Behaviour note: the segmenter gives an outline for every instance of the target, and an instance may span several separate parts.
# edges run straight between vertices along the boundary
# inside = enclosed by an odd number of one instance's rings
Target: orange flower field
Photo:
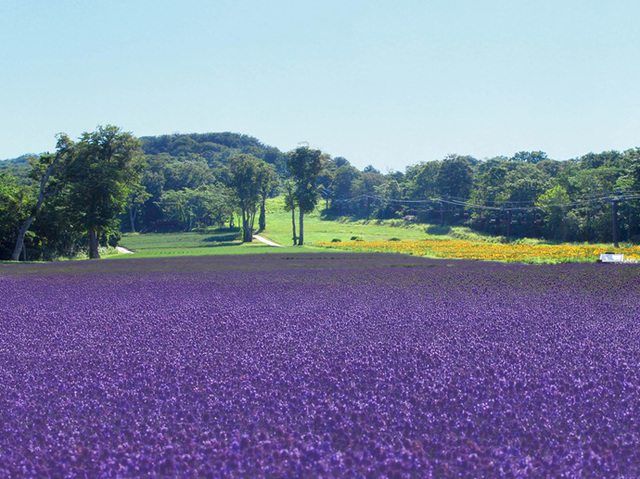
[[[459,240],[421,240],[419,241],[381,241],[321,242],[316,244],[322,247],[363,252],[374,252],[399,253],[412,255],[444,258],[467,259],[513,262],[536,263],[589,262],[597,262],[601,253],[612,252],[625,255],[625,261],[638,261],[640,257],[640,246],[613,249],[610,245],[539,245],[484,243]]]

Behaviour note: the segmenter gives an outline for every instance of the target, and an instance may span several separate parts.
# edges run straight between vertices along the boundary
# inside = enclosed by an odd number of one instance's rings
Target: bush
[[[116,231],[107,237],[107,245],[113,248],[115,248],[118,244],[122,238],[122,234],[120,231]]]
[[[353,236],[349,239],[352,241],[364,241],[362,237],[357,236]]]
[[[187,230],[186,225],[182,222],[178,220],[170,219],[163,219],[157,221],[147,228],[139,232],[142,233],[169,233],[182,232]]]
[[[401,241],[401,239],[396,237],[393,237],[388,240],[390,241]]]
[[[334,238],[330,241],[335,243],[337,242],[341,242],[342,240],[338,238]]]

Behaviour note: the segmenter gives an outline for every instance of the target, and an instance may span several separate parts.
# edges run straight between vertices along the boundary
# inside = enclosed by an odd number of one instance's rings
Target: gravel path
[[[253,234],[253,239],[271,246],[279,247],[283,247],[283,246],[272,241],[261,236]]]

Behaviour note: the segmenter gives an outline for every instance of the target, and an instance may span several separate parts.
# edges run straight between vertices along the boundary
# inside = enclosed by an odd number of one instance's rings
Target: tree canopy
[[[342,156],[333,157],[305,145],[285,153],[250,136],[235,133],[177,134],[137,139],[112,125],[82,135],[75,143],[69,139],[63,154],[27,155],[0,163],[0,258],[8,259],[15,248],[35,259],[49,259],[88,250],[91,257],[99,256],[98,246],[115,242],[121,231],[179,231],[234,224],[236,215],[241,218],[245,241],[251,241],[256,214],[260,231],[267,229],[266,198],[284,193],[286,209],[292,213],[293,244],[304,244],[304,218],[324,198],[322,214],[367,219],[394,219],[466,226],[491,234],[569,241],[609,242],[615,227],[624,240],[640,242],[640,148],[587,154],[564,162],[551,159],[543,150],[519,151],[511,155],[479,160],[469,155],[450,155],[408,166],[405,172],[396,171],[383,174],[370,165],[360,171]],[[47,170],[57,156],[61,156],[54,169]],[[618,208],[612,209],[611,197],[620,203]]]
[[[297,241],[298,245],[304,245],[304,214],[312,212],[317,204],[319,195],[319,186],[317,182],[318,177],[323,170],[325,165],[326,156],[319,150],[310,148],[306,146],[301,146],[288,153],[287,158],[287,167],[289,171],[289,176],[293,181],[295,187],[293,195],[299,214],[299,223]]]

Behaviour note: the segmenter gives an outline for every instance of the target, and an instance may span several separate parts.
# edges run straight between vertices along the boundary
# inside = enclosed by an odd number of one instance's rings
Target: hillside
[[[205,133],[177,134],[140,137],[142,148],[146,155],[167,155],[173,158],[182,159],[203,158],[211,168],[218,168],[224,165],[226,159],[235,154],[242,153],[251,154],[267,162],[276,166],[277,171],[282,172],[284,168],[285,160],[284,154],[277,148],[265,145],[254,137],[244,134],[228,132],[220,132],[216,133]]]
[[[28,177],[31,167],[29,163],[29,158],[32,158],[38,155],[32,154],[26,154],[17,158],[4,160],[0,161],[0,174],[3,173],[17,177],[23,182],[29,184],[32,182]]]

